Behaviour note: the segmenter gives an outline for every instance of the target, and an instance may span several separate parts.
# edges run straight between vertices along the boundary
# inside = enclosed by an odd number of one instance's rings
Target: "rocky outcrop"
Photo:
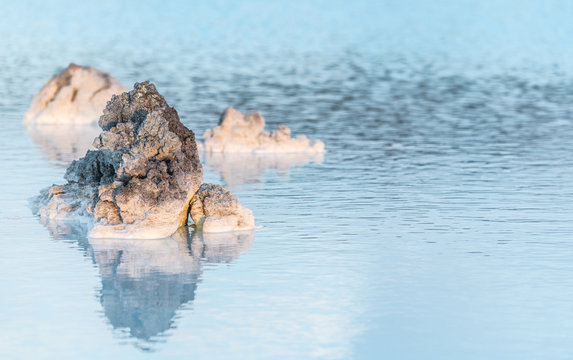
[[[28,123],[47,124],[61,124],[66,123],[83,124],[96,122],[112,95],[122,93],[128,90],[114,78],[107,74],[91,67],[81,66],[72,63],[64,70],[56,75],[43,86],[39,93],[34,96],[32,103],[24,117],[24,121]]]
[[[324,152],[324,143],[318,139],[313,143],[303,134],[291,139],[291,133],[289,128],[285,126],[279,126],[277,131],[271,133],[264,131],[265,121],[259,112],[250,113],[246,115],[229,106],[222,115],[218,126],[205,132],[203,136],[204,142],[204,149],[208,152],[249,152],[272,153],[320,152]]]
[[[190,214],[198,229],[206,233],[211,232],[222,232],[251,229],[254,229],[254,219],[252,211],[241,205],[237,199],[222,187],[218,185],[208,184],[202,184],[197,192],[192,199],[191,204]]]
[[[134,90],[112,97],[99,121],[102,132],[94,142],[95,151],[88,151],[84,157],[74,162],[68,167],[65,177],[67,184],[54,186],[42,192],[36,202],[37,211],[44,219],[86,219],[94,224],[88,237],[143,238],[160,238],[169,236],[187,222],[189,205],[202,180],[202,169],[197,152],[194,134],[181,123],[175,109],[170,107],[152,84],[145,82],[135,84]]]

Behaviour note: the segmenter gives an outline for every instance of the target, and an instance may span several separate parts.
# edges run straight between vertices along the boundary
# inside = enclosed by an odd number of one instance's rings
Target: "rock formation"
[[[280,125],[277,131],[270,133],[264,131],[265,121],[258,111],[246,115],[229,106],[222,115],[218,126],[205,132],[203,136],[204,140],[204,149],[208,152],[251,152],[274,153],[315,152],[324,152],[324,143],[317,139],[313,144],[305,135],[300,135],[295,138],[291,138],[290,128]]]
[[[111,96],[128,90],[114,78],[109,75],[91,67],[80,66],[72,63],[64,70],[56,75],[43,86],[39,93],[34,96],[32,103],[24,117],[24,121],[28,123],[47,124],[61,124],[66,123],[83,124],[95,122],[101,114]]]
[[[36,201],[37,211],[44,219],[86,219],[94,224],[89,237],[139,238],[160,238],[169,236],[187,222],[189,203],[202,182],[202,169],[197,152],[194,134],[181,123],[175,109],[170,107],[152,84],[146,82],[135,84],[134,90],[112,97],[99,120],[99,125],[103,131],[94,141],[95,151],[88,151],[84,157],[71,163],[66,172],[67,185],[55,185],[43,191]]]
[[[194,196],[191,202],[190,214],[198,229],[206,233],[211,232],[221,232],[250,229],[254,229],[254,219],[252,211],[241,205],[237,199],[222,187],[218,185],[207,184],[203,184]]]

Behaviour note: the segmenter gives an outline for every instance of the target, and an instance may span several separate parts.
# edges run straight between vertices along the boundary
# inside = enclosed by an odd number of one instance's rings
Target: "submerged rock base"
[[[50,79],[34,97],[31,105],[24,117],[25,123],[44,124],[83,124],[96,122],[112,95],[122,93],[128,90],[112,76],[91,67],[81,66],[72,63],[64,70]]]
[[[208,152],[250,152],[273,153],[318,152],[324,152],[324,143],[318,139],[312,143],[306,136],[302,135],[292,138],[290,129],[285,126],[279,126],[277,131],[269,133],[264,131],[265,121],[259,112],[250,113],[246,115],[229,106],[222,115],[218,126],[205,132],[203,136],[204,142],[204,149]]]
[[[220,185],[206,184],[202,184],[192,199],[191,204],[190,215],[196,225],[197,229],[206,232],[223,232],[240,230],[253,229],[255,225],[252,211],[241,205],[238,200]]]

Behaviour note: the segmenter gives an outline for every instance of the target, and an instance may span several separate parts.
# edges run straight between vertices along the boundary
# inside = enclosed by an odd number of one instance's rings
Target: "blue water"
[[[572,3],[563,1],[418,1],[160,2],[0,2],[0,189],[0,359],[101,359],[106,358],[285,359],[567,359],[573,357],[573,90]],[[21,120],[33,96],[52,75],[72,61],[108,72],[127,85],[150,79],[198,137],[215,124],[225,107],[261,111],[271,129],[285,123],[294,133],[325,141],[325,156],[204,156],[205,181],[225,184],[252,211],[261,230],[234,235],[204,236],[187,229],[170,239],[145,241],[89,241],[83,228],[66,224],[46,228],[31,212],[27,200],[49,185],[61,182],[68,163],[82,154],[97,128],[24,127]]]

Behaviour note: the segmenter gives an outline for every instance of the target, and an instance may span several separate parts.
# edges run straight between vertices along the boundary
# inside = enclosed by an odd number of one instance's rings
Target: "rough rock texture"
[[[265,121],[258,111],[246,115],[229,106],[222,115],[218,126],[205,132],[203,136],[204,140],[204,149],[209,152],[255,152],[278,153],[309,152],[324,152],[324,143],[317,139],[313,144],[304,135],[300,135],[295,138],[291,138],[290,128],[280,125],[277,131],[270,133],[264,131]]]
[[[115,79],[109,75],[91,67],[80,66],[72,63],[64,70],[56,75],[43,86],[39,93],[34,96],[32,103],[24,117],[24,122],[41,124],[84,123],[94,123],[101,114],[111,96],[115,94],[119,94],[128,90]]]
[[[197,152],[194,134],[181,123],[175,109],[170,107],[151,83],[135,83],[134,90],[112,97],[99,121],[102,132],[94,141],[95,151],[88,151],[84,157],[74,162],[68,167],[65,177],[68,183],[62,186],[55,185],[43,192],[37,200],[37,211],[42,217],[53,219],[79,218],[83,217],[93,221],[94,225],[89,237],[142,238],[160,238],[169,236],[187,222],[189,203],[202,181],[202,169]]]
[[[211,232],[223,232],[239,230],[254,229],[254,219],[252,211],[241,205],[237,199],[222,187],[218,185],[208,184],[202,184],[192,200],[190,214],[198,229],[206,233]]]

